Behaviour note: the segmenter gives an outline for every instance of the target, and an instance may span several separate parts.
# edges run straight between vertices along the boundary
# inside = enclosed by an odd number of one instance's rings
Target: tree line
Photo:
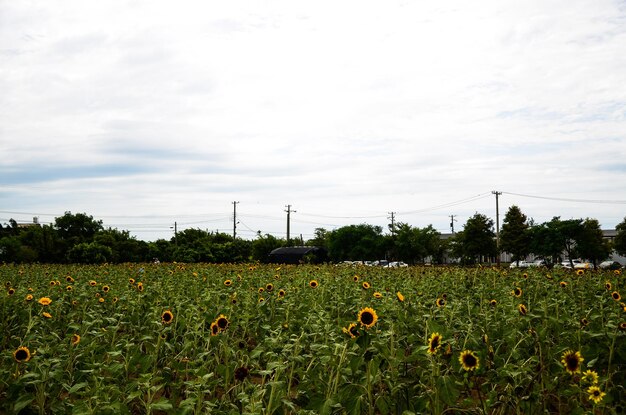
[[[509,252],[515,262],[532,254],[555,264],[565,258],[584,258],[594,263],[606,259],[613,250],[626,256],[626,217],[616,228],[617,234],[612,243],[604,239],[598,221],[592,218],[562,220],[558,216],[545,223],[537,224],[527,218],[517,206],[511,206],[505,215],[499,237],[495,234],[493,220],[482,214],[477,213],[468,219],[462,230],[446,238],[430,225],[422,228],[403,223],[393,224],[384,233],[382,227],[368,224],[347,225],[333,230],[317,228],[312,239],[300,243],[325,248],[331,261],[389,259],[413,264],[426,262],[445,263],[457,258],[463,265],[486,261],[494,261],[499,252]],[[294,245],[289,241],[259,232],[254,240],[235,238],[228,234],[191,228],[178,232],[170,239],[161,239],[151,242],[138,240],[127,231],[104,227],[102,222],[85,213],[66,213],[47,225],[31,224],[22,227],[13,219],[0,227],[0,263],[110,263],[163,261],[223,263],[257,261],[265,262],[273,248]]]

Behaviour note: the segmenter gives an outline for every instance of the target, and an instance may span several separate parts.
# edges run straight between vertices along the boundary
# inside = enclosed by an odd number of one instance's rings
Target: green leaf
[[[75,393],[81,389],[88,385],[88,383],[86,382],[82,382],[72,386],[68,391],[69,394],[71,394]]]
[[[15,413],[17,413],[28,406],[34,399],[35,398],[31,395],[23,395],[18,398],[18,399],[14,404],[13,408]]]
[[[159,400],[151,404],[150,407],[153,410],[169,410],[173,408],[173,406],[169,401],[168,399],[164,398],[160,398]]]

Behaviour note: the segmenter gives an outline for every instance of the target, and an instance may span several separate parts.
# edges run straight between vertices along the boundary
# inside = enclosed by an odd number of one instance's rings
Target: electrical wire
[[[585,203],[608,204],[626,204],[626,200],[605,200],[583,199],[559,198],[553,197],[533,195],[528,195],[503,191],[502,194],[506,194],[511,195],[523,197],[542,199],[547,200],[562,201],[580,203]]]

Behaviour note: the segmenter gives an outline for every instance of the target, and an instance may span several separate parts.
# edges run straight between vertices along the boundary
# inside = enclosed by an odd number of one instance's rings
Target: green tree
[[[395,236],[393,239],[394,251],[398,259],[408,263],[424,262],[425,258],[429,256],[434,257],[439,256],[441,243],[440,234],[430,225],[424,228],[412,227],[405,223],[399,222],[395,227]]]
[[[608,242],[604,240],[602,231],[598,220],[587,218],[582,223],[580,233],[576,242],[577,244],[577,250],[580,256],[591,261],[595,268],[598,262],[607,258],[611,252]]]
[[[560,217],[553,217],[553,219],[538,226],[534,227],[531,233],[532,237],[532,242],[531,244],[533,253],[552,258],[553,263],[557,262],[562,258],[563,252],[568,258],[573,268],[573,259],[579,256],[577,245],[581,237],[583,229],[582,223],[582,219],[577,219],[561,220]]]
[[[87,243],[86,241],[73,246],[68,252],[67,256],[69,261],[74,263],[97,264],[108,262],[113,256],[112,248],[93,242]]]
[[[256,239],[252,243],[252,259],[257,261],[264,262],[268,262],[268,257],[271,251],[277,248],[281,247],[285,245],[285,240],[277,238],[269,234],[263,235],[259,231]]]
[[[503,251],[511,254],[513,259],[519,266],[519,261],[527,256],[530,252],[530,237],[529,226],[526,215],[522,213],[519,207],[513,205],[508,210],[505,216],[500,234],[500,246]]]
[[[616,230],[617,232],[615,237],[613,241],[613,247],[616,252],[622,256],[626,256],[626,216],[623,221],[616,226]]]
[[[308,246],[315,246],[327,249],[328,243],[328,234],[329,234],[327,230],[323,228],[316,228],[314,232],[314,238],[307,241],[306,244]]]
[[[112,249],[112,257],[109,261],[118,263],[123,262],[141,262],[150,260],[147,243],[143,241],[139,241],[126,230],[121,231],[117,229],[108,228],[97,233],[94,238],[94,242],[107,246]]]
[[[469,218],[464,226],[463,230],[457,233],[454,239],[456,255],[460,257],[463,263],[467,263],[471,264],[481,260],[481,257],[487,256],[490,257],[497,255],[497,249],[493,227],[493,220],[482,214],[477,213]]]
[[[386,246],[385,239],[382,234],[382,227],[365,224],[350,225],[339,228],[329,233],[328,238],[328,249],[330,259],[334,261],[351,260],[369,260],[383,257],[386,250]]]

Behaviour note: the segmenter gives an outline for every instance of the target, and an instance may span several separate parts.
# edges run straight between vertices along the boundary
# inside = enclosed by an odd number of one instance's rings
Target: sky
[[[449,233],[452,214],[456,231],[477,211],[496,220],[496,190],[501,222],[507,209],[514,204],[537,223],[560,218],[595,218],[608,230],[626,218],[626,1],[605,0],[369,1],[184,1],[0,0],[0,223],[38,220],[48,224],[65,212],[84,213],[146,241],[172,237],[174,230],[193,228],[232,233],[235,207],[238,237],[253,239],[259,232],[285,238],[289,204],[291,237],[313,238],[315,228],[335,229],[350,224],[366,223],[386,227],[393,220]]]

